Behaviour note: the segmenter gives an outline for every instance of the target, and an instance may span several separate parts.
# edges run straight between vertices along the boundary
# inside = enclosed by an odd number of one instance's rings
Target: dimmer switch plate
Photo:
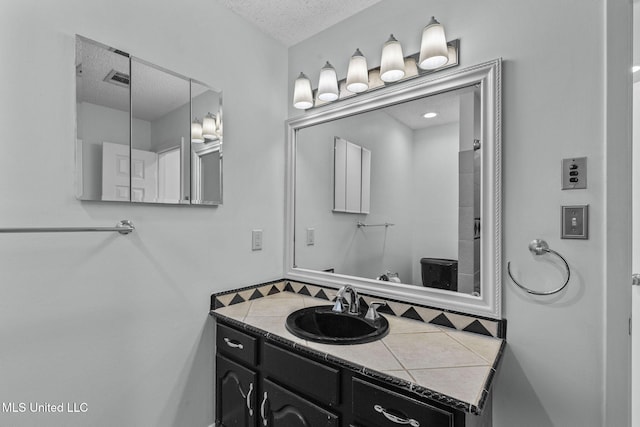
[[[562,230],[561,239],[588,239],[588,205],[579,205],[577,206],[562,206]]]
[[[587,186],[587,157],[580,157],[578,158],[568,158],[562,160],[562,190],[581,189],[585,189]]]

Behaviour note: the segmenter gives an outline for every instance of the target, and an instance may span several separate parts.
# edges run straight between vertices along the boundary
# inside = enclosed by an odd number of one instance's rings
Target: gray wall
[[[458,181],[459,124],[456,122],[427,128],[414,132],[413,157],[413,174],[412,185],[414,189],[412,201],[412,251],[415,262],[412,266],[413,270],[413,283],[422,284],[420,259],[424,257],[436,258],[459,259],[458,246],[458,221],[459,199]]]
[[[300,142],[298,149],[296,171],[296,263],[299,267],[322,270],[333,267],[337,273],[376,278],[388,269],[399,274],[400,278],[409,283],[412,275],[410,206],[406,203],[411,200],[411,169],[413,145],[413,131],[384,113],[376,111],[369,113],[300,130],[297,137]],[[368,215],[333,213],[333,148],[335,135],[371,150],[371,209]],[[356,228],[357,220],[372,224],[388,222],[397,224],[391,227]],[[306,246],[306,228],[315,228],[315,246]]]
[[[0,402],[88,402],[87,414],[0,414],[0,426],[207,426],[213,423],[213,329],[208,314],[210,293],[278,278],[282,273],[284,131],[287,99],[287,50],[215,2],[200,0],[161,2],[147,0],[110,2],[6,0],[0,14],[0,59],[5,66],[0,67],[0,196],[0,227],[111,225],[124,218],[132,220],[137,230],[129,236],[96,233],[0,235]],[[225,204],[217,208],[191,208],[77,201],[74,196],[75,94],[75,33],[133,53],[141,58],[222,89],[225,95]],[[251,229],[264,229],[264,250],[251,252]],[[239,52],[253,60],[246,67],[238,66]]]
[[[631,2],[615,0],[469,1],[446,2],[415,0],[386,0],[289,49],[289,82],[302,70],[316,83],[324,61],[329,60],[337,69],[340,78],[344,78],[350,56],[357,47],[367,56],[370,67],[379,65],[380,50],[389,33],[394,33],[407,54],[419,51],[420,32],[431,14],[444,24],[448,39],[461,38],[461,67],[503,57],[503,85],[504,261],[511,261],[529,285],[551,290],[563,277],[563,272],[544,262],[536,262],[525,248],[533,238],[543,238],[568,259],[574,273],[567,292],[551,298],[533,298],[516,289],[503,272],[504,315],[508,320],[508,346],[494,389],[494,426],[624,426],[628,423],[630,276],[630,124],[629,105],[630,98]],[[590,239],[586,241],[559,240],[560,205],[590,204]],[[560,159],[573,156],[589,157],[589,188],[582,191],[560,191]],[[291,116],[302,114],[289,106]]]

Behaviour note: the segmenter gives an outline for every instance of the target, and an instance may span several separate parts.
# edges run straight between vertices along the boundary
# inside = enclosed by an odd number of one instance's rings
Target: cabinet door
[[[216,355],[216,425],[222,427],[255,427],[257,417],[255,407],[256,409],[257,377],[256,373],[220,355]]]
[[[263,382],[260,411],[261,427],[339,427],[339,417],[300,397],[295,393],[279,386],[265,378]]]

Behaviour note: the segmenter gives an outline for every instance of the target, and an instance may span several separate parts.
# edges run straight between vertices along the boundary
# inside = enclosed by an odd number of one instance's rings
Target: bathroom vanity
[[[216,371],[215,414],[217,426],[288,426],[382,427],[402,425],[438,427],[491,426],[491,385],[505,345],[503,322],[485,319],[392,301],[379,310],[389,323],[389,333],[381,339],[364,344],[344,345],[322,344],[304,340],[291,334],[285,326],[287,316],[298,309],[331,304],[337,289],[283,280],[213,295],[211,313],[216,319]],[[361,303],[367,306],[375,299],[361,294]]]

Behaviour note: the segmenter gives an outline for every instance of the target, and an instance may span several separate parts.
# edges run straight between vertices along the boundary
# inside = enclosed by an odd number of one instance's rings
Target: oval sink
[[[334,344],[354,344],[370,342],[384,337],[388,332],[389,322],[382,316],[374,321],[365,319],[364,314],[356,315],[331,311],[334,306],[329,305],[303,308],[292,313],[287,317],[286,324],[287,330],[297,337],[314,342]]]

